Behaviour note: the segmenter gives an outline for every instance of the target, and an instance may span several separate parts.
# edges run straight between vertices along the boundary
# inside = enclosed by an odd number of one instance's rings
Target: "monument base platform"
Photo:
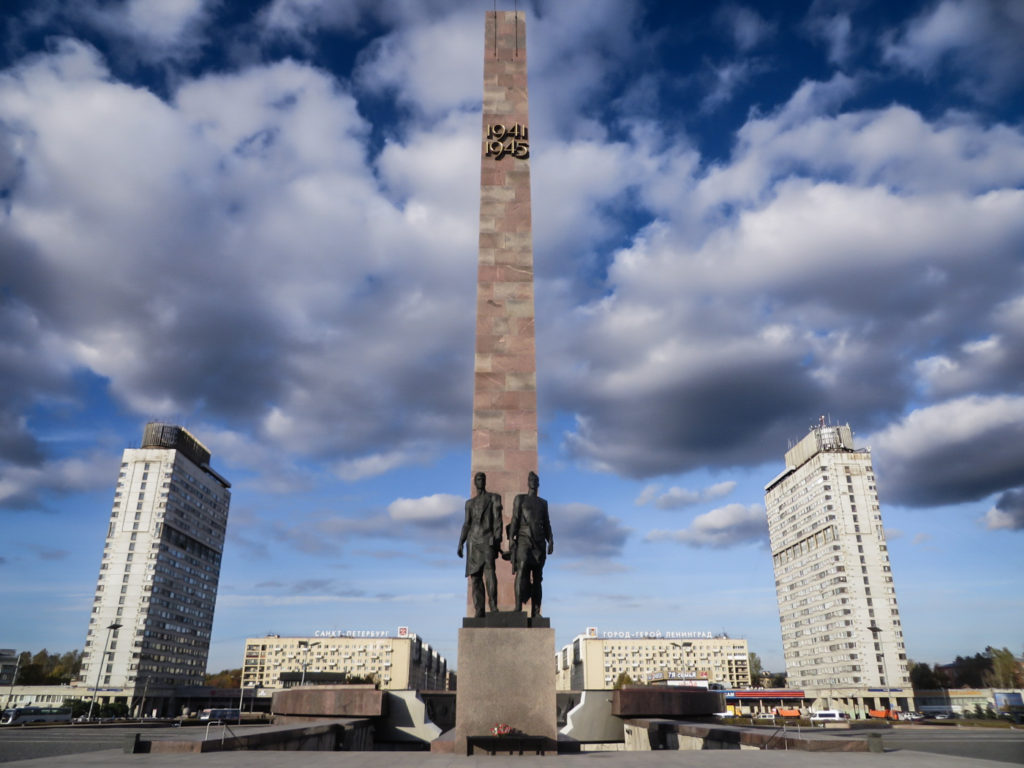
[[[467,627],[459,630],[458,666],[458,692],[456,700],[455,754],[468,755],[475,742],[478,750],[492,734],[494,725],[507,725],[530,742],[516,745],[538,754],[557,754],[557,718],[554,668],[554,630],[547,628],[499,628]]]
[[[463,617],[463,628],[550,628],[550,619],[546,617],[532,617],[525,611],[500,611],[488,613],[483,617]]]

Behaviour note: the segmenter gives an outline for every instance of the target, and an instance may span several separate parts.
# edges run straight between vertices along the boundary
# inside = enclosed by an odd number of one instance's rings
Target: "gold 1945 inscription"
[[[529,157],[528,130],[526,126],[518,123],[507,126],[499,123],[488,126],[487,135],[484,141],[485,155],[499,160],[506,155],[510,155],[516,158],[525,159]]]

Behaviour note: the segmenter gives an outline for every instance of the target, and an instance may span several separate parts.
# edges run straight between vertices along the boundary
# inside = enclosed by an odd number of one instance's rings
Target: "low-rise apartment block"
[[[617,632],[598,633],[595,628],[590,628],[556,653],[556,690],[612,689],[623,672],[635,683],[673,682],[707,684],[719,684],[729,689],[750,687],[748,644],[745,639],[700,632],[655,632],[651,633]]]
[[[416,634],[401,633],[393,637],[389,632],[355,631],[353,632],[323,633],[307,637],[284,637],[273,635],[246,640],[243,664],[242,687],[281,688],[297,674],[312,681],[330,676],[373,679],[383,690],[444,690],[447,677],[447,661]]]

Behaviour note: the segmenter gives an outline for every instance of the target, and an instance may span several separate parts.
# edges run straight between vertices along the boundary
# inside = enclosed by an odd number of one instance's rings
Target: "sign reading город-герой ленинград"
[[[622,639],[666,639],[675,640],[686,639],[690,640],[697,639],[710,639],[727,637],[725,633],[715,634],[711,632],[689,631],[665,631],[657,630],[623,631],[612,630],[599,633],[597,627],[587,627],[585,638]]]

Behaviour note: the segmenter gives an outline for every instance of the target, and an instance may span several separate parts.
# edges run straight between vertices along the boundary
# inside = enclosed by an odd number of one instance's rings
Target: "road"
[[[883,745],[886,750],[911,750],[952,756],[991,760],[1019,765],[1024,764],[1024,730],[999,728],[969,728],[922,726],[898,727],[882,733]]]
[[[50,726],[46,727],[16,727],[0,728],[0,763],[116,749],[119,754],[111,757],[111,764],[124,757],[130,763],[137,763],[137,756],[123,755],[123,746],[135,733],[144,732],[150,737],[180,737],[183,732],[177,729],[157,729],[126,726]],[[888,753],[921,752],[952,757],[979,759],[1024,766],[1024,730],[937,727],[921,726],[904,726],[882,732],[883,746]],[[201,735],[198,730],[189,728],[197,736]],[[243,730],[260,726],[242,726]],[[829,735],[837,735],[841,732],[832,731]]]

